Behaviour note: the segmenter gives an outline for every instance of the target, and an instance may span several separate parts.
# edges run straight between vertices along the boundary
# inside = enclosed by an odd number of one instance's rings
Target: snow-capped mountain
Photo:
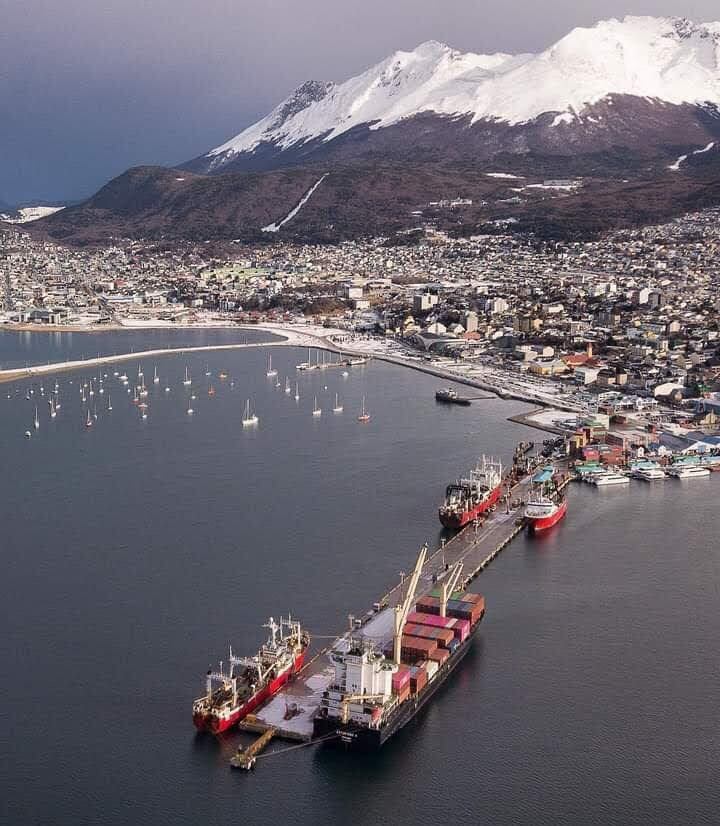
[[[357,76],[338,84],[312,81],[304,84],[264,118],[188,165],[199,172],[221,172],[228,168],[264,168],[328,152],[329,146],[351,140],[378,141],[373,135],[392,128],[407,137],[409,124],[420,121],[438,130],[438,121],[464,128],[476,126],[504,135],[497,151],[524,151],[567,143],[567,133],[586,132],[596,144],[599,132],[611,131],[603,146],[623,144],[610,109],[614,104],[624,108],[626,121],[629,100],[644,110],[653,109],[653,130],[663,132],[666,119],[673,122],[665,142],[682,145],[685,131],[688,147],[714,137],[703,121],[716,119],[720,102],[720,23],[695,23],[679,18],[628,17],[603,21],[590,28],[576,28],[545,52],[519,55],[462,53],[432,40],[411,51],[399,51]],[[535,129],[534,138],[520,137]],[[386,150],[388,137],[381,144]]]

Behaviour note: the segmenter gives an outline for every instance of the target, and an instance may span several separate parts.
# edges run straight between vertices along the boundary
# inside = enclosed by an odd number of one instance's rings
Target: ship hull
[[[471,400],[467,398],[458,396],[456,397],[449,397],[438,393],[437,392],[435,398],[437,402],[447,404],[452,404],[462,406],[470,406]]]
[[[499,485],[489,493],[488,497],[470,509],[459,513],[455,512],[450,513],[440,509],[439,514],[439,518],[442,525],[446,528],[454,530],[458,530],[464,527],[486,512],[491,507],[496,504],[500,497],[503,487]]]
[[[485,612],[475,625],[466,639],[439,669],[437,673],[418,694],[408,699],[392,712],[381,728],[371,729],[350,723],[343,724],[331,718],[315,717],[313,724],[313,739],[329,736],[323,745],[344,748],[354,751],[374,751],[380,748],[394,735],[410,722],[432,698],[466,656],[473,642]],[[338,736],[329,738],[333,734]]]
[[[295,658],[291,665],[229,714],[219,717],[213,714],[193,714],[193,722],[197,729],[203,731],[208,731],[214,734],[220,734],[230,729],[236,725],[248,715],[275,695],[302,667],[304,662],[306,651],[302,651]]]
[[[536,518],[528,517],[528,527],[531,532],[538,532],[549,529],[559,522],[567,514],[567,503],[564,499],[555,512],[545,517]]]

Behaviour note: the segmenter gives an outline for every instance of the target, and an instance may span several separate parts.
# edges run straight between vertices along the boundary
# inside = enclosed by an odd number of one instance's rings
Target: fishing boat
[[[268,356],[268,364],[266,374],[268,378],[277,376],[277,370],[272,367],[272,358],[270,354]]]
[[[259,422],[259,418],[255,413],[251,411],[250,398],[246,402],[243,415],[242,422],[243,427],[247,427],[255,425]]]
[[[344,408],[343,407],[339,402],[339,398],[337,393],[336,392],[335,399],[335,404],[333,408],[333,413],[342,413]]]
[[[361,413],[357,418],[358,422],[365,423],[370,422],[370,414],[366,411],[365,402],[365,396],[363,396],[362,399]]]
[[[183,381],[183,385],[185,386],[189,386],[193,383],[190,376],[188,367],[186,365],[185,370],[185,377]]]
[[[314,404],[312,412],[313,417],[319,417],[322,413],[322,409],[318,407],[317,398],[315,395],[314,400]]]

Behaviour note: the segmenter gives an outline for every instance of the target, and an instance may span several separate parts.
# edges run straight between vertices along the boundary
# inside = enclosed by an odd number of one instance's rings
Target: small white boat
[[[155,365],[154,372],[153,383],[157,385],[160,381],[157,370],[157,368]]]
[[[649,463],[638,464],[632,468],[632,476],[637,479],[644,481],[650,481],[663,480],[667,478],[666,474],[662,468],[653,462],[647,462]]]
[[[36,404],[35,409],[34,422],[34,427],[36,430],[39,429],[40,424],[39,419],[38,412],[38,408]]]
[[[339,398],[337,393],[336,392],[335,399],[335,404],[333,408],[333,413],[342,413],[344,408],[343,407],[339,402]]]
[[[183,385],[185,386],[189,386],[193,383],[192,382],[187,365],[185,368],[185,377],[183,381]]]
[[[349,372],[347,371],[343,371],[341,375],[342,375],[343,378],[348,378],[349,376]]]
[[[266,374],[267,377],[273,377],[277,376],[277,370],[272,368],[272,359],[271,355],[268,355],[268,364]]]
[[[32,435],[31,431],[27,430],[29,431],[25,431],[24,437],[27,439],[30,439]]]
[[[194,413],[194,411],[190,403],[188,403],[187,414],[188,415],[193,415]]]
[[[317,398],[315,395],[314,400],[314,404],[312,412],[313,417],[318,417],[322,415],[322,409],[318,407]]]
[[[113,408],[111,402],[109,395],[108,394],[107,405],[107,409],[108,411],[112,411]]]
[[[165,387],[165,392],[168,393],[170,392],[170,387],[168,386]]]
[[[679,479],[701,478],[710,476],[711,472],[708,468],[697,465],[675,465],[668,468],[668,474],[674,478]]]
[[[251,410],[250,399],[247,399],[245,406],[242,421],[242,426],[247,427],[252,426],[258,424],[259,420],[258,416]]]
[[[629,484],[629,477],[621,473],[613,471],[608,471],[600,473],[594,474],[589,481],[596,486],[624,485]]]
[[[296,382],[295,387],[295,392],[294,397],[295,401],[299,401],[300,397],[299,390],[299,386],[298,382]]]

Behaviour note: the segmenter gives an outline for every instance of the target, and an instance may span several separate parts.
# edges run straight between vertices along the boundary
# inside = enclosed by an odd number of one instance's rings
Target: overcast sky
[[[343,80],[400,48],[412,48],[423,40],[436,39],[466,51],[541,51],[576,25],[589,25],[599,19],[628,14],[680,15],[699,20],[720,19],[719,0],[361,0],[0,0],[0,200],[82,198],[133,164],[178,164],[224,141],[261,116],[305,79]]]

